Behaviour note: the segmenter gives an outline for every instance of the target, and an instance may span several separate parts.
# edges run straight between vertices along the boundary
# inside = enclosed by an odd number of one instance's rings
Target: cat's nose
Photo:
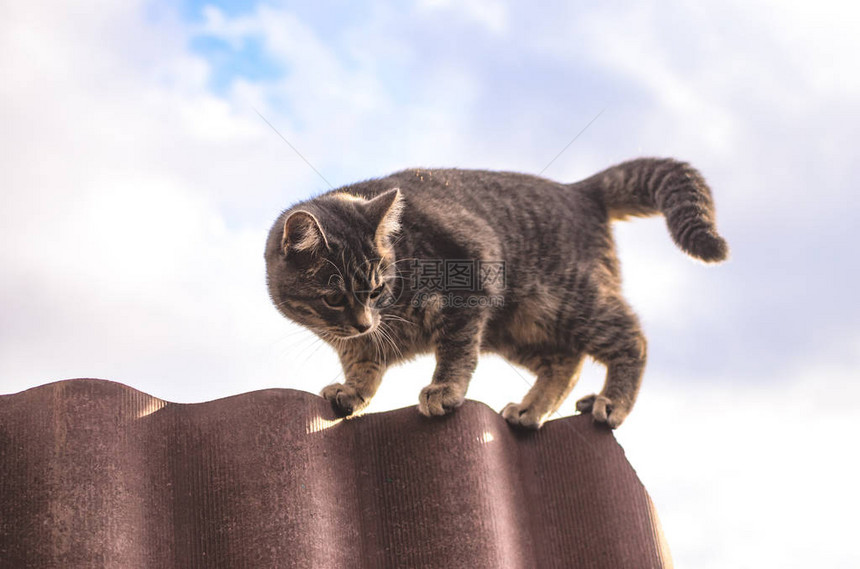
[[[370,324],[360,323],[356,323],[354,327],[358,330],[359,333],[363,333],[370,329],[371,325]]]

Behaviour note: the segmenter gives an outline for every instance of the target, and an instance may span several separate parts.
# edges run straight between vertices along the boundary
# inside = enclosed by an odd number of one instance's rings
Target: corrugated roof
[[[508,567],[657,568],[671,565],[650,500],[609,429],[594,425],[588,415],[548,422],[537,434],[514,431],[489,407],[469,400],[454,415],[429,420],[410,408],[339,421],[326,401],[309,393],[284,389],[258,391],[200,404],[171,404],[117,383],[98,380],[68,380],[0,397],[0,564],[3,568],[92,567],[130,568],[409,567]]]

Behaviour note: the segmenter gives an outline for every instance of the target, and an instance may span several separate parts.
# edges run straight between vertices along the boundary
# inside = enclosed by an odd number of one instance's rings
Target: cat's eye
[[[340,292],[332,292],[323,296],[323,300],[327,306],[335,308],[342,307],[346,304],[346,297],[344,293]]]
[[[369,295],[369,299],[375,300],[379,298],[384,290],[384,285],[380,285],[374,289]]]

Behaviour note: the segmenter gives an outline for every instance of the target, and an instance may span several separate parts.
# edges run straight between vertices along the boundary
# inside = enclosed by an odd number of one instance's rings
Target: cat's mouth
[[[354,339],[359,337],[368,335],[372,333],[374,329],[369,329],[364,332],[360,332],[349,335],[335,335],[340,340],[347,340]]]
[[[356,338],[372,334],[377,328],[377,323],[374,323],[364,330],[353,329],[348,331],[346,330],[336,330],[332,332],[335,337],[340,340],[347,340]]]

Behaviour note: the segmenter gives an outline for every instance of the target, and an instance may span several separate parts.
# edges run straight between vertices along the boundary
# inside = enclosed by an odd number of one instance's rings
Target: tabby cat
[[[671,159],[637,159],[617,165],[579,182],[568,185],[521,173],[450,169],[414,169],[346,186],[292,206],[280,215],[269,233],[265,253],[269,294],[280,313],[307,327],[337,350],[345,375],[345,382],[327,386],[321,393],[344,416],[364,408],[375,394],[387,367],[422,353],[434,352],[437,364],[431,382],[420,393],[418,410],[426,416],[444,415],[462,404],[481,351],[494,352],[534,372],[537,380],[521,402],[508,404],[501,413],[510,424],[537,429],[560,406],[576,383],[586,354],[607,366],[607,376],[602,391],[579,400],[576,408],[615,429],[628,416],[637,397],[646,360],[646,342],[637,318],[621,295],[619,270],[610,223],[631,216],[664,215],[673,241],[687,254],[710,263],[726,259],[728,245],[716,231],[713,199],[702,175],[688,164]]]

